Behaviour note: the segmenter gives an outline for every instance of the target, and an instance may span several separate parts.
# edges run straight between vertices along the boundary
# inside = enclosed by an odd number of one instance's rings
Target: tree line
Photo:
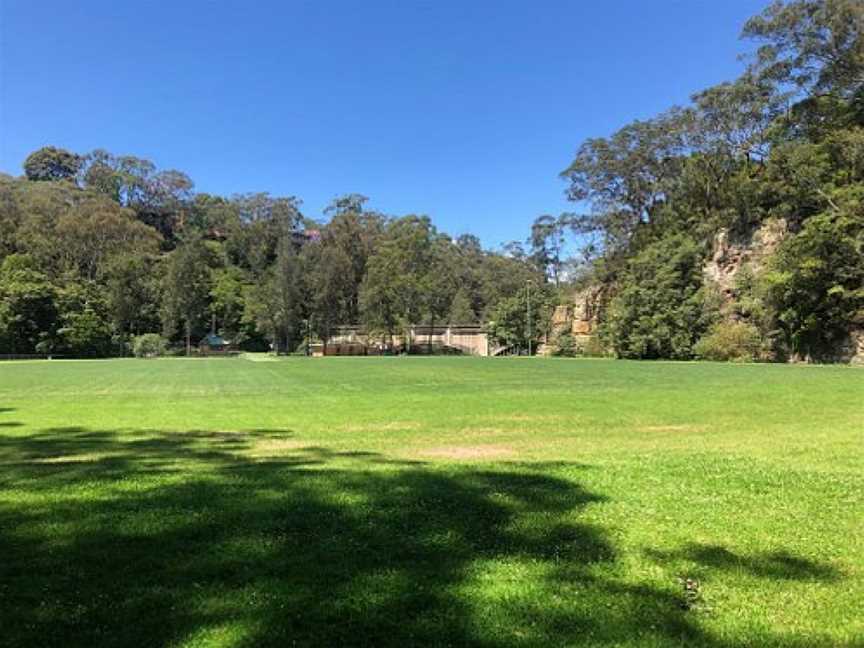
[[[478,238],[467,233],[455,238],[437,230],[427,216],[392,217],[367,209],[367,198],[354,193],[336,198],[318,221],[303,214],[300,199],[255,193],[226,197],[194,192],[192,180],[183,172],[157,169],[150,161],[100,150],[84,155],[46,146],[26,157],[23,177],[0,176],[0,353],[109,356],[128,353],[134,336],[157,332],[187,351],[212,329],[240,348],[291,352],[309,338],[327,342],[338,325],[359,323],[388,342],[414,324],[476,324],[497,320],[496,331],[511,344],[525,340],[522,295],[529,280],[542,287],[546,277],[533,258],[512,256],[483,249]],[[539,321],[542,298],[535,305]]]

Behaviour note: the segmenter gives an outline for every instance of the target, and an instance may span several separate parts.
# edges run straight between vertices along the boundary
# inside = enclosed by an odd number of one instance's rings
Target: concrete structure
[[[312,345],[313,355],[379,355],[387,353],[401,353],[406,345],[406,337],[412,353],[428,353],[431,344],[434,353],[446,353],[483,356],[493,355],[495,350],[491,348],[487,333],[480,325],[454,326],[441,326],[415,325],[405,332],[399,332],[391,339],[387,336],[370,336],[359,326],[343,326],[337,327],[326,346],[319,344]]]

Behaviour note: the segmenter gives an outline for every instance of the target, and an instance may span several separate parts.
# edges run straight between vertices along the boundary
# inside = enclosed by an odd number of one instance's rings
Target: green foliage
[[[301,213],[299,199],[254,192],[230,197],[192,193],[193,182],[182,172],[159,169],[149,160],[97,150],[83,156],[45,148],[29,158],[34,183],[0,175],[0,258],[23,254],[42,287],[38,292],[7,286],[0,351],[42,349],[84,355],[120,354],[133,335],[159,328],[175,343],[183,337],[187,349],[212,326],[239,346],[264,348],[265,338],[280,349],[293,349],[307,325],[323,341],[337,325],[364,323],[371,329],[392,334],[408,324],[441,324],[455,314],[463,323],[482,321],[498,302],[519,292],[528,278],[541,280],[527,259],[517,260],[483,250],[477,238],[466,234],[456,240],[436,231],[427,217],[390,218],[366,208],[367,198],[355,193],[337,199],[325,212],[330,222],[318,223]],[[69,286],[87,286],[87,297],[72,298]],[[38,302],[44,305],[42,316],[20,312],[35,309]]]
[[[451,303],[448,318],[448,322],[455,325],[472,324],[477,323],[477,316],[473,310],[468,292],[463,286],[457,290]]]
[[[792,0],[788,2],[772,2],[761,14],[750,19],[744,27],[743,36],[760,42],[754,67],[760,75],[779,83],[790,83],[811,94],[851,94],[864,83],[861,71],[864,67],[864,6],[857,0]]]
[[[0,345],[12,353],[30,353],[50,351],[50,342],[56,332],[58,314],[56,289],[48,280],[47,276],[37,270],[32,258],[22,255],[10,255],[4,259],[0,268]]]
[[[156,333],[147,333],[135,336],[132,340],[132,346],[133,354],[138,358],[152,358],[164,355],[167,349],[167,342],[163,337]]]
[[[90,282],[75,282],[57,288],[57,304],[60,315],[58,328],[52,351],[64,355],[75,357],[104,357],[112,354],[115,344],[112,328],[103,294],[97,285]]]
[[[581,349],[569,331],[565,331],[556,335],[552,341],[552,355],[558,357],[575,357],[581,354]]]
[[[777,310],[780,325],[785,332],[793,351],[801,356],[821,360],[831,360],[848,336],[852,323],[864,306],[864,223],[860,214],[836,213],[828,212],[809,219],[798,234],[784,242],[772,262],[770,273],[766,277],[770,298]]]
[[[247,324],[243,322],[245,292],[249,283],[249,278],[244,271],[235,265],[213,269],[212,282],[210,292],[210,311],[217,324],[217,328],[236,345],[242,344],[250,333]]]
[[[700,263],[701,255],[698,246],[691,240],[681,236],[672,236],[648,247],[630,261],[619,282],[618,291],[612,300],[600,331],[618,357],[653,359],[662,358],[687,359],[692,357],[693,346],[707,327],[713,315],[702,282]]]
[[[581,232],[599,231],[604,234],[607,246],[618,248],[626,246],[642,225],[653,222],[681,165],[681,154],[684,150],[688,115],[678,110],[673,110],[652,120],[634,122],[624,127],[608,138],[589,139],[581,145],[573,161],[561,176],[569,182],[568,197],[575,201],[591,201],[599,207],[588,214],[575,217],[572,224]]]
[[[596,334],[592,334],[587,337],[581,348],[581,352],[585,357],[596,358],[608,357],[610,354],[608,350],[604,345],[600,336]]]
[[[46,146],[32,153],[27,157],[23,165],[27,179],[33,181],[56,181],[72,179],[78,173],[83,161],[81,157],[64,149],[51,146]]]
[[[292,241],[286,236],[279,242],[276,261],[264,276],[261,283],[249,286],[245,293],[245,320],[255,324],[271,341],[273,350],[277,353],[288,353],[295,347],[300,338],[300,325],[302,317],[301,262]]]
[[[117,335],[126,336],[159,328],[159,319],[160,283],[154,269],[155,263],[151,257],[137,256],[115,256],[101,271],[107,308],[113,329]]]
[[[203,325],[207,324],[207,310],[212,281],[210,265],[212,261],[211,253],[202,240],[196,240],[182,246],[170,254],[164,262],[162,286],[162,309],[160,314],[163,324],[163,333],[169,338],[181,327],[184,333],[187,353],[191,350],[191,339],[193,332],[201,334]]]
[[[754,325],[740,321],[723,321],[715,324],[694,346],[693,350],[696,357],[708,360],[719,361],[730,361],[751,362],[760,358],[763,346],[763,341],[759,331]]]
[[[408,216],[390,222],[368,262],[367,273],[360,290],[361,315],[365,324],[372,330],[382,331],[392,335],[400,328],[426,320],[442,320],[446,315],[455,287],[453,277],[446,266],[446,242],[441,239],[427,217]]]
[[[540,341],[549,329],[552,311],[557,302],[557,298],[549,288],[534,284],[529,290],[524,287],[522,293],[500,301],[491,311],[487,325],[487,331],[493,340],[504,346],[517,346],[521,349],[527,349],[530,340],[532,347],[532,351],[536,350]]]

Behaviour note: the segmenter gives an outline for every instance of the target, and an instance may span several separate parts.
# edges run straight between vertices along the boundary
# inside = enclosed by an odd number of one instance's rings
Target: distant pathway
[[[279,361],[277,357],[267,353],[250,353],[248,352],[241,355],[243,359],[255,362],[272,362]]]

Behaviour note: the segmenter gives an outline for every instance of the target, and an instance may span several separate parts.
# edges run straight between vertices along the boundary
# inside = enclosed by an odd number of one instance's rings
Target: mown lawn
[[[243,359],[0,363],[0,646],[407,646],[411,645],[532,646],[859,646],[864,633],[864,370],[826,367],[467,358],[292,359],[259,362]],[[697,591],[686,597],[681,578],[698,580]]]

